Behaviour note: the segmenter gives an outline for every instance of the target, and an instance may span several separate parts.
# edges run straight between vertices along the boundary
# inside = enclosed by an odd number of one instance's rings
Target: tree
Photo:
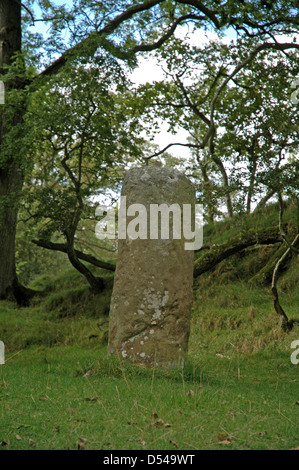
[[[22,115],[25,104],[24,97],[20,91],[24,85],[24,78],[21,73],[23,66],[22,61],[17,59],[21,49],[21,8],[20,3],[7,0],[0,0],[0,75],[4,76],[6,105],[1,105],[0,111],[1,115],[0,134],[0,235],[1,239],[0,248],[0,298],[6,297],[10,290],[14,290],[15,295],[19,299],[21,295],[20,288],[18,284],[15,266],[15,236],[16,230],[18,201],[22,187],[23,175],[21,145],[23,135],[22,128]],[[18,73],[8,73],[14,64]],[[12,146],[12,139],[16,142]]]
[[[235,210],[250,213],[254,206],[262,206],[268,198],[274,195],[278,172],[283,173],[288,167],[288,162],[292,154],[296,155],[298,147],[298,130],[296,124],[298,120],[298,108],[290,98],[290,87],[298,68],[298,57],[290,50],[286,55],[274,50],[261,52],[250,64],[237,75],[232,84],[223,95],[218,111],[220,119],[220,125],[226,130],[219,137],[218,152],[225,161],[229,162],[233,169],[230,176],[232,186],[237,188],[235,196]]]
[[[180,127],[191,135],[186,143],[173,142],[154,155],[160,155],[172,145],[184,145],[190,148],[191,158],[184,166],[196,181],[200,180],[199,189],[201,201],[205,204],[209,220],[213,220],[220,200],[225,201],[228,216],[232,218],[234,211],[245,211],[250,212],[253,204],[273,193],[271,182],[276,180],[275,172],[285,164],[287,156],[297,149],[298,133],[296,123],[298,119],[298,108],[290,99],[291,84],[298,68],[298,58],[292,51],[292,44],[284,45],[282,50],[268,48],[268,43],[259,44],[256,38],[243,38],[230,45],[213,40],[202,46],[194,46],[184,39],[175,38],[171,40],[156,53],[158,60],[162,62],[166,77],[164,81],[142,85],[137,92],[139,112],[144,112],[148,124],[155,122],[159,118],[168,123],[170,132],[174,134]],[[214,203],[214,211],[210,203]],[[290,49],[286,55],[285,49]]]
[[[78,251],[76,247],[79,228],[84,226],[88,220],[95,219],[95,207],[100,196],[106,196],[107,188],[117,190],[127,164],[140,154],[139,142],[144,142],[139,137],[140,127],[136,118],[129,115],[127,103],[124,97],[124,92],[129,85],[126,76],[126,70],[104,51],[99,51],[92,60],[85,64],[73,64],[71,68],[67,67],[56,76],[52,77],[30,97],[25,120],[32,124],[27,138],[32,142],[31,154],[35,164],[24,186],[24,217],[33,224],[33,232],[38,239],[35,244],[67,253],[69,260],[74,267],[85,276],[93,292],[100,292],[104,287],[103,281],[95,277],[89,268],[80,261],[84,259],[105,268],[111,269],[111,265],[98,260]],[[53,243],[53,238],[60,243]]]
[[[275,1],[271,9],[262,1],[236,3],[231,1],[222,3],[218,0],[203,2],[196,0],[146,0],[137,3],[124,0],[89,3],[85,0],[75,0],[70,11],[65,7],[56,8],[51,1],[45,0],[39,2],[43,9],[43,19],[52,25],[52,34],[49,41],[39,45],[45,47],[46,53],[53,52],[53,46],[61,55],[43,68],[43,63],[35,64],[41,72],[33,77],[27,77],[24,68],[24,64],[19,55],[14,55],[21,50],[21,2],[17,0],[0,0],[0,38],[4,46],[0,61],[0,71],[7,87],[9,99],[16,98],[16,91],[20,92],[16,103],[5,107],[5,113],[2,109],[2,124],[0,140],[1,156],[1,187],[0,191],[2,211],[1,224],[2,246],[0,254],[0,296],[5,297],[12,289],[19,302],[26,302],[28,293],[19,285],[16,274],[14,249],[18,206],[18,196],[22,188],[25,169],[21,157],[24,152],[22,119],[26,106],[26,93],[39,84],[40,77],[48,77],[57,74],[63,66],[77,59],[83,60],[93,56],[99,47],[103,47],[113,55],[134,64],[136,53],[158,49],[171,37],[179,26],[191,22],[198,28],[209,26],[218,30],[231,26],[241,33],[258,36],[262,38],[269,37],[274,33],[289,34],[298,24],[298,18],[294,13],[294,3],[287,1]],[[70,44],[67,48],[61,38],[61,32],[69,27],[71,33]],[[37,21],[30,10],[34,0],[27,0],[24,6],[30,22]],[[274,43],[268,47],[285,47]],[[13,66],[9,71],[5,66]],[[214,131],[211,125],[210,132]]]

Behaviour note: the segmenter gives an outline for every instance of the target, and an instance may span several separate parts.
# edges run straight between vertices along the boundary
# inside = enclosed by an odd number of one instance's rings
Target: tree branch
[[[118,15],[99,31],[91,33],[88,37],[84,39],[79,43],[72,47],[66,51],[56,60],[43,71],[39,76],[48,76],[56,73],[59,69],[65,65],[67,61],[70,57],[75,55],[81,48],[85,44],[91,39],[96,36],[103,39],[112,34],[116,30],[119,25],[125,21],[130,19],[137,13],[147,10],[163,2],[165,0],[146,0],[144,3],[135,5],[129,8],[124,12]],[[95,54],[98,44],[94,45],[91,51],[91,55]]]
[[[177,3],[182,4],[193,6],[199,10],[200,11],[213,22],[217,29],[221,27],[220,23],[216,16],[215,11],[213,11],[208,8],[199,1],[197,0],[177,0]]]
[[[171,143],[169,144],[161,150],[153,154],[148,157],[144,157],[144,159],[148,160],[152,158],[156,157],[162,154],[167,151],[170,147],[175,146],[181,146],[193,148],[200,148],[202,147],[196,144],[191,144],[175,143]]]
[[[111,271],[115,271],[115,266],[111,263],[99,260],[93,256],[82,252],[78,250],[75,250],[76,256],[80,259],[103,269]],[[39,246],[50,250],[59,251],[67,254],[67,248],[65,244],[61,243],[55,243],[41,239],[37,240],[32,239],[31,242]]]
[[[130,19],[136,14],[150,9],[164,2],[166,0],[145,0],[144,2],[133,5],[110,21],[100,30],[90,33],[88,37],[66,51],[55,61],[39,74],[39,76],[47,76],[57,72],[62,66],[64,66],[69,58],[77,54],[84,45],[93,38],[99,39],[92,46],[90,50],[91,57],[96,51],[101,40],[104,45],[106,37],[110,35],[124,22]],[[171,36],[179,23],[187,19],[197,19],[201,20],[206,18],[211,20],[218,30],[222,25],[218,19],[215,11],[211,10],[200,2],[199,0],[176,0],[176,3],[192,6],[205,15],[204,17],[193,14],[186,15],[179,18],[175,21],[166,34],[159,39],[155,44],[143,44],[136,46],[130,50],[122,53],[125,56],[140,51],[150,51],[158,48]],[[265,25],[253,25],[256,27],[262,27]],[[231,20],[228,24],[234,24]],[[249,22],[244,22],[250,26]],[[119,52],[121,50],[116,47]]]
[[[154,43],[150,44],[142,44],[135,46],[131,49],[131,53],[144,52],[149,52],[157,49],[160,47],[172,36],[176,29],[179,24],[189,19],[204,19],[204,17],[200,17],[196,15],[190,14],[188,15],[184,15],[180,17],[174,22],[166,33],[159,40]]]
[[[35,19],[33,14],[30,9],[19,0],[13,0],[17,3],[28,12],[31,18],[32,24],[34,23]]]
[[[280,241],[281,240],[278,227],[271,227],[267,229],[263,229],[258,232],[254,230],[250,230],[245,234],[242,237],[238,236],[223,244],[222,245],[214,246],[210,249],[208,253],[203,255],[194,262],[194,277],[197,277],[210,270],[222,261],[248,247],[257,244],[272,244]]]
[[[211,122],[210,121],[197,107],[190,99],[186,89],[183,84],[178,75],[175,76],[177,77],[175,77],[179,87],[181,90],[186,100],[188,105],[192,110],[202,121],[209,126],[210,126]]]

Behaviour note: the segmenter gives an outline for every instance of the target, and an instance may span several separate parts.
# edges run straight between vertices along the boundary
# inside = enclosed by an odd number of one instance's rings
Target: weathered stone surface
[[[137,364],[152,367],[175,367],[183,365],[187,354],[190,329],[190,315],[192,303],[193,268],[193,251],[185,250],[183,237],[179,239],[149,239],[149,222],[148,225],[148,239],[118,239],[119,250],[110,310],[109,335],[108,352],[121,356]],[[176,170],[152,167],[130,169],[124,180],[121,196],[126,196],[127,209],[131,204],[143,204],[149,213],[150,204],[180,204],[191,204],[194,209],[195,201],[195,189],[187,178]],[[135,218],[127,216],[127,224]],[[170,224],[170,235],[172,235],[172,228]]]

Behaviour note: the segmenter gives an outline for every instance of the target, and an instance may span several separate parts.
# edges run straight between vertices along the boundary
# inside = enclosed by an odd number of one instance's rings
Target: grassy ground
[[[182,373],[138,370],[105,358],[105,348],[94,345],[85,347],[34,348],[9,359],[1,378],[1,420],[0,431],[3,449],[75,449],[80,446],[90,449],[191,449],[288,449],[298,447],[298,372],[290,362],[288,353],[277,356],[261,354],[245,358],[214,357],[208,361],[195,361]]]
[[[189,361],[184,370],[163,371],[141,369],[107,356],[107,316],[112,279],[107,277],[107,291],[100,297],[92,297],[80,276],[69,270],[36,279],[34,287],[47,288],[47,294],[36,299],[31,307],[17,309],[13,302],[0,302],[0,339],[6,344],[6,363],[0,367],[0,449],[98,449],[117,450],[145,449],[154,450],[237,449],[293,449],[299,447],[299,365],[291,364],[291,342],[299,339],[299,327],[288,333],[282,332],[273,309],[269,287],[251,286],[247,281],[257,255],[253,252],[251,257],[236,256],[227,263],[216,268],[212,274],[202,276],[195,282],[191,332],[189,348]],[[279,280],[280,300],[290,318],[299,317],[298,260],[294,259],[290,268]]]

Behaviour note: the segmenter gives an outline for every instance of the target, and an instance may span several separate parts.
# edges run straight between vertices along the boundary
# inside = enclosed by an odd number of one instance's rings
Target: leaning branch
[[[194,262],[194,277],[197,277],[213,268],[222,261],[246,248],[257,244],[262,245],[272,244],[281,241],[280,234],[277,227],[271,227],[260,231],[250,230],[241,236],[238,236],[223,244],[213,246],[209,251],[209,252],[203,255]]]
[[[111,263],[99,260],[90,254],[86,254],[78,250],[75,250],[76,257],[80,259],[103,269],[111,271],[115,271],[115,265]],[[50,250],[59,251],[67,254],[67,248],[65,244],[61,243],[55,243],[40,239],[38,240],[30,240],[36,245]]]
[[[103,39],[110,35],[117,29],[119,25],[126,21],[130,19],[136,14],[140,12],[145,11],[163,2],[165,0],[147,0],[141,4],[134,5],[122,13],[118,15],[112,20],[107,23],[100,31],[91,33],[88,37],[84,39],[79,43],[72,47],[66,51],[55,61],[44,70],[40,75],[42,76],[47,75],[45,76],[51,75],[59,71],[67,62],[69,58],[75,56],[77,52],[81,51],[81,47],[88,43],[89,40],[95,37],[101,38]],[[91,55],[96,52],[98,45],[97,43],[91,52]]]
[[[166,1],[164,0],[146,0],[142,3],[136,4],[130,7],[125,11],[121,13],[111,20],[100,30],[96,32],[92,32],[89,36],[71,48],[66,51],[55,61],[39,74],[42,76],[48,76],[57,72],[66,64],[70,57],[75,56],[90,39],[97,38],[104,43],[106,38],[114,32],[121,24],[130,19],[135,15],[141,12],[146,11]],[[156,42],[151,44],[143,44],[137,45],[126,53],[131,54],[143,51],[151,51],[160,47],[174,32],[177,26],[182,22],[188,20],[199,20],[208,19],[212,21],[217,29],[220,28],[220,23],[214,11],[209,9],[198,0],[176,0],[181,4],[189,5],[194,7],[205,16],[203,16],[192,13],[177,18],[166,33]],[[99,43],[96,42],[91,51],[91,56],[95,53]]]
[[[222,26],[221,25],[217,17],[216,16],[216,12],[208,8],[204,5],[198,0],[177,0],[177,3],[188,5],[194,7],[200,11],[208,18],[212,21],[217,29],[218,29]]]
[[[170,147],[175,146],[180,146],[192,148],[200,148],[202,147],[196,144],[182,143],[171,143],[167,145],[163,148],[163,149],[155,153],[154,153],[147,157],[144,157],[145,160],[149,160],[152,158],[159,156],[168,150]]]
[[[135,46],[131,49],[131,53],[144,52],[150,52],[155,50],[159,48],[172,36],[176,29],[179,24],[185,21],[190,20],[198,20],[203,19],[205,18],[197,15],[190,14],[188,15],[184,15],[180,17],[172,24],[168,30],[160,39],[155,42],[151,44],[140,44]]]

